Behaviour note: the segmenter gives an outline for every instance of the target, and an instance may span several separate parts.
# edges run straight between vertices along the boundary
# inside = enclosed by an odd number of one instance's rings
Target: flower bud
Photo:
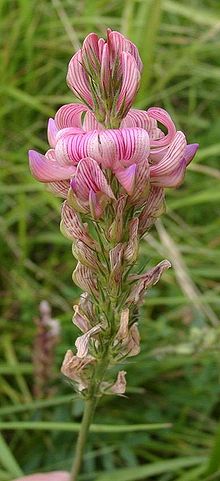
[[[164,189],[156,186],[151,186],[151,188],[147,200],[146,204],[139,217],[139,228],[138,230],[140,235],[143,235],[153,225],[156,220],[165,210]]]
[[[95,296],[97,296],[98,292],[97,287],[97,279],[92,270],[78,262],[78,263],[75,270],[74,271],[72,276],[73,282],[83,290]]]
[[[135,218],[130,221],[129,226],[129,240],[125,249],[124,255],[124,259],[126,260],[128,264],[132,264],[136,261],[138,253],[139,243],[138,228],[139,222],[139,218]]]
[[[98,270],[100,266],[96,252],[89,247],[83,242],[81,240],[77,240],[74,244],[73,242],[72,250],[74,257],[84,265],[92,269],[93,270],[98,271]]]
[[[63,204],[61,214],[61,222],[60,229],[64,236],[72,240],[80,240],[90,247],[96,250],[97,245],[93,239],[90,236],[87,231],[86,224],[83,224],[78,214],[70,207],[66,201]]]

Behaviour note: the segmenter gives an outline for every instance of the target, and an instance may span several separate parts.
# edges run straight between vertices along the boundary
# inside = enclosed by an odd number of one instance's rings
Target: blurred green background
[[[0,481],[10,481],[22,473],[69,468],[83,403],[75,397],[70,385],[60,376],[59,371],[64,352],[73,345],[77,333],[71,322],[73,304],[80,294],[70,281],[74,263],[71,253],[71,244],[59,233],[60,200],[55,198],[30,176],[27,160],[27,150],[31,147],[43,152],[47,149],[46,126],[48,116],[53,116],[59,105],[75,101],[65,82],[67,62],[89,32],[94,31],[103,36],[107,27],[119,30],[138,45],[144,64],[144,73],[136,105],[141,108],[157,105],[166,108],[174,119],[178,128],[186,132],[189,142],[200,142],[200,150],[188,171],[184,184],[180,189],[167,191],[167,213],[141,244],[142,262],[151,264],[167,256],[174,266],[151,291],[146,299],[141,318],[142,353],[126,365],[129,386],[126,398],[106,398],[100,403],[88,445],[81,480],[114,481],[156,480],[165,481],[220,480],[220,436],[218,429],[220,409],[219,350],[220,332],[219,318],[220,236],[220,173],[219,166],[220,144],[220,6],[219,0],[126,0],[0,0],[1,55],[0,62],[1,185],[0,224],[1,237],[0,400]],[[48,390],[47,375],[37,400],[34,394],[38,375],[32,361],[36,345],[38,308],[42,299],[49,301],[54,315],[60,322],[62,333],[54,354],[52,379]],[[171,427],[163,428],[145,427],[152,423],[172,423]]]

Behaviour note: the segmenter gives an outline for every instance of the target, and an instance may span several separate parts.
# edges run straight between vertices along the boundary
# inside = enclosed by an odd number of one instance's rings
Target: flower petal
[[[78,337],[75,342],[75,345],[77,349],[77,357],[79,358],[83,358],[87,356],[88,352],[90,338],[94,336],[100,332],[101,330],[101,324],[97,324],[97,325],[92,327],[91,329],[81,336]]]
[[[120,114],[124,116],[126,112],[127,113],[133,102],[136,94],[139,87],[140,81],[140,73],[137,67],[136,61],[135,60],[130,53],[122,52],[120,57],[120,61],[122,73],[122,83],[120,93],[117,102],[117,109]]]
[[[69,189],[70,187],[70,182],[67,180],[60,181],[47,183],[47,189],[55,195],[59,197],[61,197],[65,199],[67,198]]]
[[[162,138],[158,140],[154,140],[151,142],[151,146],[154,147],[164,146],[169,144],[173,139],[176,133],[176,128],[170,116],[164,109],[157,107],[152,107],[147,110],[147,114],[158,122],[159,122],[165,126],[167,130],[167,134]]]
[[[101,169],[95,160],[88,158],[81,159],[77,166],[76,174],[71,184],[76,194],[84,200],[88,200],[91,189],[95,193],[100,192],[104,193],[109,198],[115,199],[114,195]]]
[[[117,169],[114,173],[119,182],[129,195],[132,195],[134,189],[135,183],[135,175],[137,167],[137,165],[136,164],[132,164],[132,165],[126,168],[122,169]]]
[[[74,166],[68,166],[64,167],[59,165],[58,162],[50,160],[43,155],[33,150],[29,150],[29,164],[32,175],[38,180],[45,183],[50,182],[69,179],[75,173],[76,169]]]
[[[197,151],[199,147],[199,144],[195,143],[196,144],[188,144],[184,152],[184,159],[187,165],[191,162],[196,154]]]
[[[152,165],[150,167],[150,176],[152,180],[161,176],[166,176],[173,172],[180,164],[180,163],[183,158],[186,146],[186,139],[184,134],[180,131],[178,131],[175,136],[174,139],[166,153],[162,159],[158,164]]]
[[[93,102],[92,97],[90,91],[89,81],[84,68],[82,64],[83,64],[82,50],[80,49],[71,59],[68,66],[67,79],[67,84],[72,91],[73,91],[76,96],[82,99],[89,105],[93,108]]]
[[[73,127],[82,128],[82,114],[88,112],[88,108],[86,105],[74,103],[70,103],[70,104],[63,105],[57,112],[55,116],[55,122],[58,129],[61,129],[69,127]]]
[[[48,122],[48,126],[47,131],[48,141],[51,147],[54,148],[56,144],[56,135],[58,131],[55,120],[53,118],[49,118]]]
[[[141,71],[143,66],[137,47],[129,40],[126,38],[120,33],[116,31],[110,31],[110,28],[108,31],[107,40],[112,58],[116,58],[114,57],[122,52],[128,52],[134,57],[138,70]]]

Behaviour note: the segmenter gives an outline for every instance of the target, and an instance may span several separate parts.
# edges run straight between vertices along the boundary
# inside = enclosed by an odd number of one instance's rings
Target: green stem
[[[90,425],[93,417],[96,405],[96,397],[94,397],[85,401],[84,413],[83,416],[79,433],[76,445],[75,456],[70,475],[70,481],[76,481],[80,470],[83,458],[85,446],[89,430]]]

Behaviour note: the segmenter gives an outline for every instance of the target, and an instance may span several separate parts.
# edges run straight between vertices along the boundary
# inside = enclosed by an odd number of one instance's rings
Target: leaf
[[[9,448],[2,435],[0,433],[0,461],[2,466],[13,476],[18,477],[22,476],[23,473]]]
[[[127,468],[115,470],[105,474],[98,476],[94,481],[112,481],[113,478],[116,481],[134,481],[142,479],[146,479],[152,476],[170,472],[174,472],[182,468],[186,468],[194,465],[198,465],[205,462],[206,458],[199,456],[195,457],[190,457],[180,458],[164,461],[154,463],[132,468]]]

